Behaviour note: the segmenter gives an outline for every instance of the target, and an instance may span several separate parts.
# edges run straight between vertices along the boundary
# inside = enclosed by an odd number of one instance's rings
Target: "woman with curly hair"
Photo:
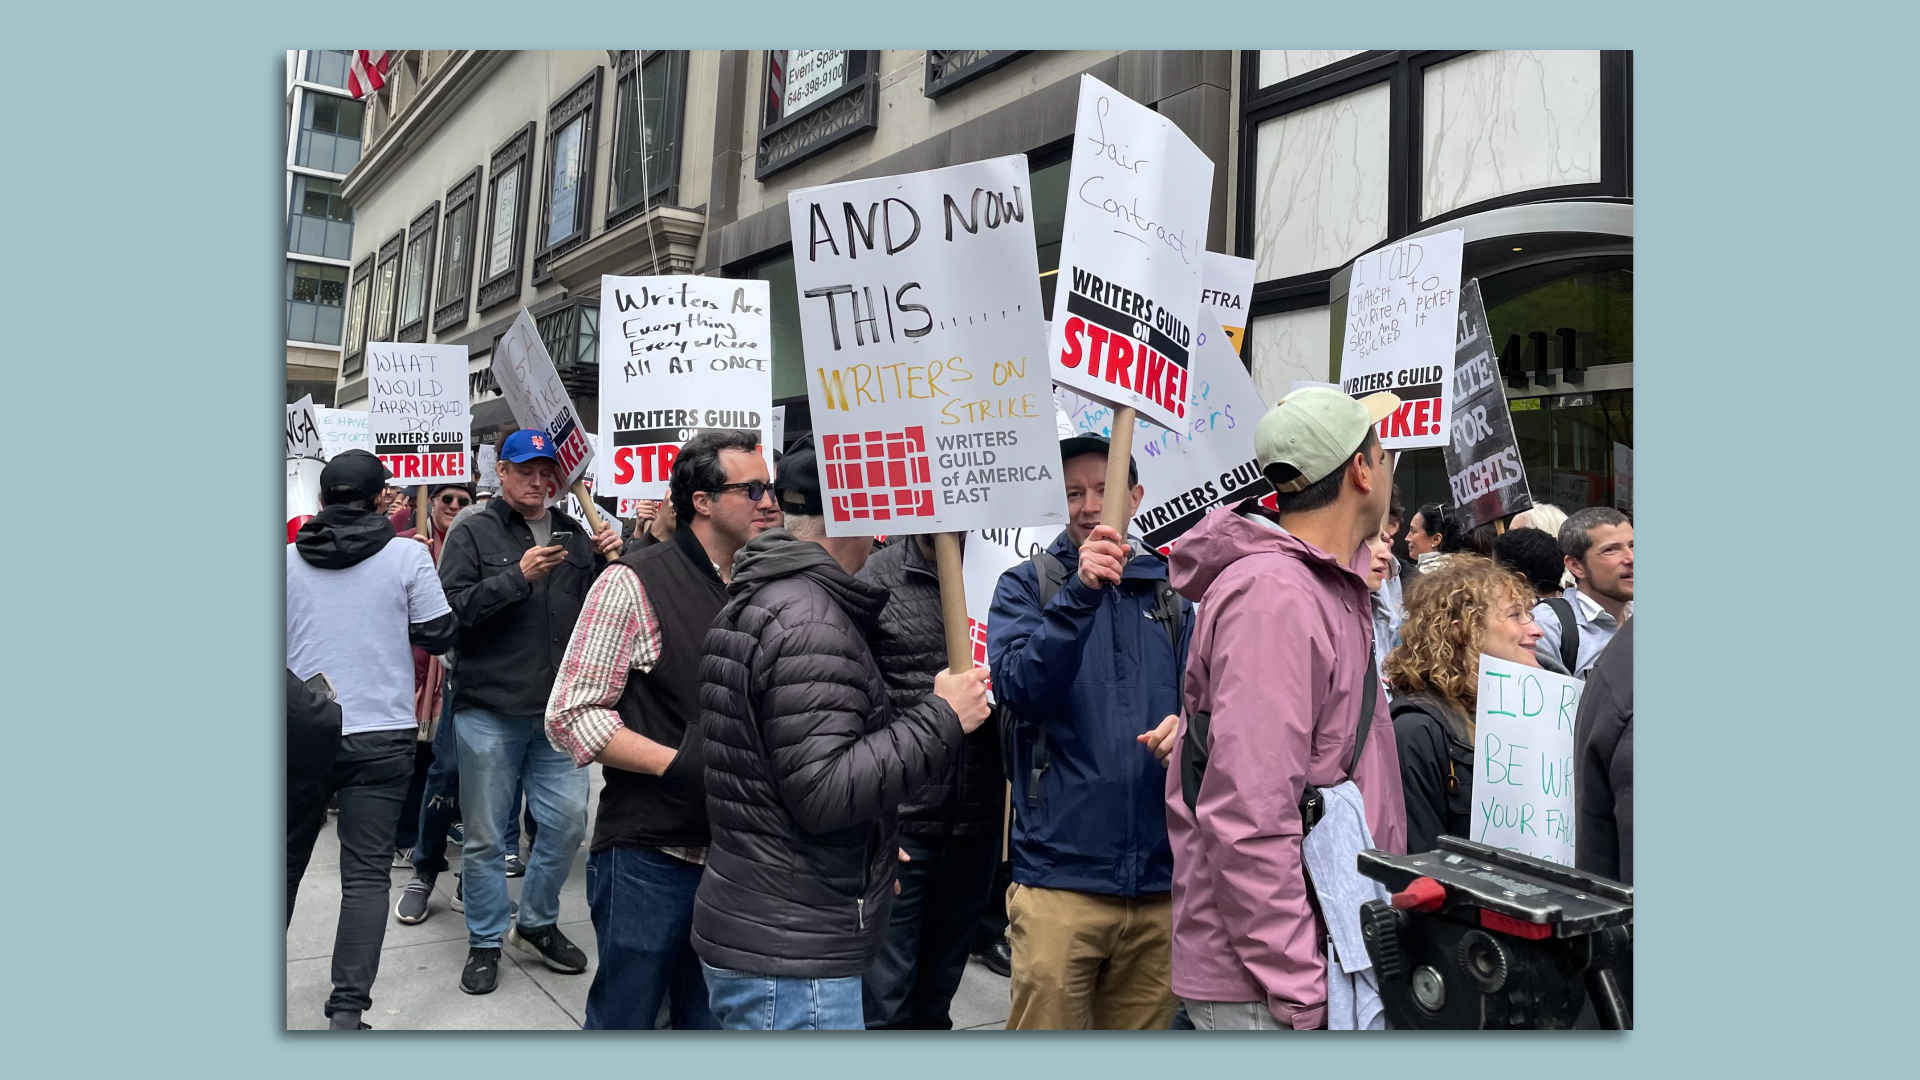
[[[1534,592],[1525,579],[1481,556],[1458,552],[1408,586],[1406,618],[1400,629],[1400,643],[1387,658],[1386,677],[1392,691],[1392,712],[1408,820],[1408,853],[1431,851],[1442,833],[1471,839],[1472,785],[1479,657],[1483,653],[1518,664],[1539,666],[1532,647],[1543,633],[1531,620]]]

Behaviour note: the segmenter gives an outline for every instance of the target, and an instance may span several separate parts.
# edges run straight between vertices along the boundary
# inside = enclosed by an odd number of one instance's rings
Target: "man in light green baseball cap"
[[[1298,493],[1324,478],[1358,454],[1370,428],[1399,408],[1400,402],[1395,394],[1382,392],[1357,400],[1332,387],[1307,386],[1293,392],[1262,417],[1256,429],[1256,456],[1263,473],[1280,493]]]

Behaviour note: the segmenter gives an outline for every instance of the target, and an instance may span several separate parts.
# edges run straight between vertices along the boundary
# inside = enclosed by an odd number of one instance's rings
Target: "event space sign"
[[[1459,508],[1465,530],[1479,526],[1533,506],[1491,340],[1491,334],[1477,279],[1464,286],[1459,306],[1457,343],[1454,360],[1450,436],[1442,451],[1455,506]]]
[[[722,430],[753,430],[772,470],[772,364],[769,284],[764,281],[689,276],[607,277],[601,279],[599,432],[611,440],[602,444],[610,463],[598,467],[596,494],[639,499],[665,499],[672,464],[681,446],[701,433]]]
[[[359,449],[372,452],[368,423],[368,412],[333,408],[315,405],[314,409],[325,457],[330,460],[349,449]]]
[[[306,394],[298,401],[287,406],[286,453],[287,459],[306,458],[325,458],[324,445],[310,393]]]
[[[1572,866],[1575,852],[1574,726],[1583,687],[1581,680],[1482,654],[1480,660],[1475,729],[1476,774],[1472,788],[1471,840]]]
[[[1053,380],[1078,394],[1115,407],[1132,407],[1160,426],[1179,431],[1185,419],[1199,298],[1204,287],[1205,247],[1214,163],[1168,119],[1088,75],[1081,76],[1053,325],[1048,348]]]
[[[1447,426],[1457,316],[1464,231],[1458,229],[1402,241],[1354,260],[1341,353],[1340,390],[1356,398],[1390,390],[1401,399],[1401,407],[1377,425],[1383,447],[1395,451],[1444,445],[1448,441]]]
[[[923,172],[861,180],[795,191],[788,196],[813,434],[821,471],[828,535],[908,534],[1062,523],[1066,515],[1049,381],[1028,169],[1023,154]]]
[[[564,473],[560,487],[564,490],[589,473],[594,454],[580,418],[528,311],[521,310],[493,350],[492,373],[520,428],[546,432]]]
[[[366,346],[369,408],[369,430],[374,452],[391,471],[395,483],[401,486],[470,482],[471,476],[467,346],[454,345],[373,343]]]

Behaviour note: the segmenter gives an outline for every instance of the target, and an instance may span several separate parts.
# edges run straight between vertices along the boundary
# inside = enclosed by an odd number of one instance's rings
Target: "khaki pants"
[[[1006,1029],[1065,1029],[1136,1030],[1168,1028],[1176,1004],[1171,987],[1171,899],[1167,893],[1128,898],[1013,884],[1008,893],[1008,939],[1012,953],[1011,1006]]]

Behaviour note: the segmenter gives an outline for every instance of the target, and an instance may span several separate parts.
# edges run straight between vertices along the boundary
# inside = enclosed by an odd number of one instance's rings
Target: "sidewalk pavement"
[[[372,1006],[362,1018],[378,1030],[432,1030],[578,1029],[583,1021],[587,993],[598,963],[584,887],[586,847],[583,843],[561,893],[559,926],[590,958],[586,973],[561,975],[520,950],[503,944],[498,987],[492,994],[475,996],[462,993],[458,984],[467,953],[467,933],[463,915],[450,909],[460,863],[459,850],[449,847],[451,870],[437,878],[430,918],[408,927],[390,915],[412,873],[410,868],[393,868],[386,936]],[[331,954],[340,901],[339,851],[333,816],[328,817],[299,890],[294,916],[286,938],[287,1029],[325,1029],[324,1005],[331,989]],[[955,1029],[1001,1029],[1009,1012],[1008,981],[971,960],[951,1010]],[[593,764],[588,836],[602,784],[601,767]],[[509,878],[509,891],[517,900],[522,878]]]

